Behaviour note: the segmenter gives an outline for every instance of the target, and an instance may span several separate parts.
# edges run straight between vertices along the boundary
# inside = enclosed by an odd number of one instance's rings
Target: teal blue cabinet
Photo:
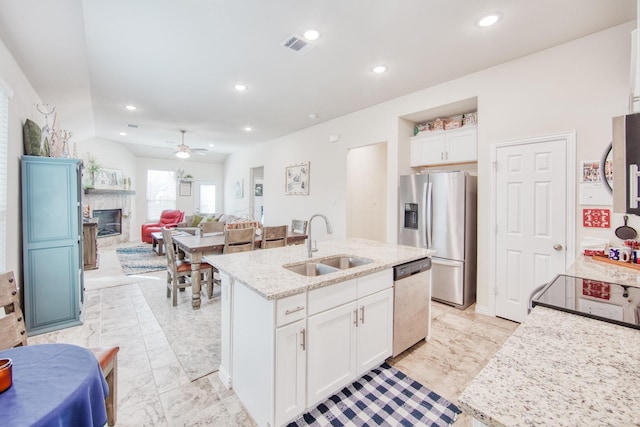
[[[30,156],[22,156],[22,163],[23,281],[24,312],[27,329],[30,335],[34,335],[81,324],[81,317],[83,293],[82,230],[81,201],[82,194],[81,183],[81,160]]]

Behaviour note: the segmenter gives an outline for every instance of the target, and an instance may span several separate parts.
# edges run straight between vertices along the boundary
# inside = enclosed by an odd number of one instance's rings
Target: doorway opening
[[[347,153],[347,237],[362,238],[385,242],[387,230],[387,142],[349,149]]]

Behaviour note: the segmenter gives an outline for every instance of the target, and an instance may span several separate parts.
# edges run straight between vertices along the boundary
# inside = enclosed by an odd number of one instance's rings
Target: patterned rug
[[[167,264],[166,256],[159,256],[153,251],[151,245],[146,244],[137,246],[121,248],[116,249],[119,261],[125,275],[130,275],[141,274],[165,269]]]
[[[443,427],[450,426],[461,412],[458,407],[396,369],[385,363],[378,368],[373,370],[349,386],[343,389],[294,422],[290,423],[288,427],[307,426],[418,426],[432,426]]]

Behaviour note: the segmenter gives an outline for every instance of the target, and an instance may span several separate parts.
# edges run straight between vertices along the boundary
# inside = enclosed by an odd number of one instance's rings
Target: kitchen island
[[[292,420],[381,363],[391,355],[393,328],[393,266],[434,255],[435,251],[358,239],[318,242],[318,250],[310,260],[304,246],[293,246],[226,255],[205,257],[206,261],[218,268],[222,279],[221,310],[221,363],[219,375],[225,385],[232,388],[256,423],[261,426],[277,426]],[[335,260],[350,261],[349,268],[326,269]],[[310,269],[295,268],[309,262]]]
[[[625,426],[640,425],[640,330],[544,307],[537,306],[459,397],[458,402],[461,408],[474,418],[474,425],[499,426]],[[582,257],[566,273],[576,276],[637,287],[637,272],[631,269],[601,263]],[[638,302],[633,300],[631,310],[635,310]]]

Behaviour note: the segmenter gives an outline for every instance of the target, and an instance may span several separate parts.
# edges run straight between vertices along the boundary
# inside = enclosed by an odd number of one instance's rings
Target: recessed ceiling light
[[[501,14],[497,13],[493,13],[485,16],[479,19],[476,23],[478,26],[483,27],[487,27],[493,25],[499,21],[501,17]]]
[[[241,92],[247,90],[247,86],[244,84],[236,84],[234,87],[236,90]]]
[[[310,41],[312,41],[316,40],[320,37],[320,33],[316,30],[311,29],[304,32],[304,38]]]
[[[379,74],[381,74],[387,71],[387,67],[382,65],[380,65],[373,68],[372,69],[373,72]]]
[[[215,147],[215,144],[211,143],[210,142],[209,147]]]
[[[132,111],[136,110],[136,106],[132,105],[125,105],[125,108],[130,111]]]
[[[309,114],[308,113],[308,118],[311,119],[317,119],[318,117],[318,115],[313,113]]]
[[[126,136],[128,134],[125,132],[120,132],[121,137],[122,136]]]
[[[248,126],[247,126],[243,128],[245,130],[243,131],[249,132],[253,130],[252,127]]]

